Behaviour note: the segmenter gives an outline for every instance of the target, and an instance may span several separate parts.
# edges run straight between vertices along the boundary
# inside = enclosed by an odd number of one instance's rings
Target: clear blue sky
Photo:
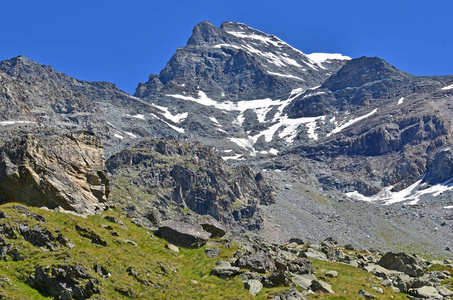
[[[453,75],[453,0],[443,0],[344,1],[338,0],[255,0],[224,0],[220,1],[210,0],[177,1],[171,0],[151,1],[85,0],[23,0],[19,1],[3,1],[1,6],[0,29],[0,60],[9,59],[18,55],[24,55],[39,63],[52,66],[57,70],[82,80],[111,82],[127,92],[133,93],[138,83],[146,81],[150,73],[158,74],[174,53],[177,47],[183,47],[190,36],[193,26],[206,19],[218,27],[222,21],[234,21],[244,23],[256,29],[275,35],[305,53],[320,52],[341,53],[352,57],[369,56],[379,56],[404,71],[417,75]]]

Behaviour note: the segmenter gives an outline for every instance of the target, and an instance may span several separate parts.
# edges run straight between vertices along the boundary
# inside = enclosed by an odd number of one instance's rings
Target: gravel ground
[[[276,171],[266,171],[267,176],[272,179],[279,188],[276,196],[277,200],[276,204],[261,207],[260,211],[264,219],[263,229],[260,234],[271,242],[285,243],[290,237],[298,237],[307,242],[319,242],[328,237],[332,237],[342,245],[351,244],[359,249],[378,249],[384,251],[402,251],[416,253],[428,258],[453,258],[453,252],[447,249],[453,249],[453,209],[445,209],[444,206],[453,205],[453,196],[446,193],[436,198],[427,198],[420,201],[418,205],[412,206],[401,203],[386,206],[379,204],[353,200],[341,194],[325,194],[312,187],[308,188],[288,173]]]

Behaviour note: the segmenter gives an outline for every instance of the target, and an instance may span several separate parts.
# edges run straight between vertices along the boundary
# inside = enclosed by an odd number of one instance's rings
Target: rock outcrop
[[[53,209],[59,207],[82,214],[93,214],[104,209],[105,203],[109,193],[109,181],[107,177],[102,141],[91,133],[87,131],[68,133],[51,130],[38,135],[25,135],[5,144],[0,150],[0,203],[13,202],[18,202],[33,206],[46,207]]]
[[[259,228],[260,220],[256,213],[258,205],[266,205],[274,202],[273,187],[262,173],[257,173],[247,166],[242,166],[235,168],[230,168],[212,148],[199,145],[191,145],[170,140],[144,140],[133,148],[127,149],[109,158],[106,165],[112,176],[112,193],[110,202],[115,205],[126,206],[134,205],[141,211],[158,211],[163,220],[170,218],[176,218],[179,210],[187,208],[200,215],[209,215],[226,225],[234,227],[241,223],[245,228],[254,229]],[[206,222],[205,227],[211,227]]]

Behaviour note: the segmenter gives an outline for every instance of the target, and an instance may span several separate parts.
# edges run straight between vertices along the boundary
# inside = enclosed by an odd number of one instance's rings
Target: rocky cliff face
[[[212,148],[199,145],[190,145],[169,140],[146,140],[133,147],[111,156],[107,162],[107,167],[112,176],[112,194],[109,202],[123,207],[133,205],[138,207],[142,211],[157,211],[163,219],[168,218],[174,214],[189,209],[197,214],[210,215],[228,225],[237,228],[237,224],[242,223],[246,228],[259,228],[260,221],[256,213],[258,205],[265,205],[274,203],[273,188],[262,173],[256,173],[245,165],[231,170]]]
[[[102,141],[91,133],[84,131],[64,134],[58,131],[51,131],[36,135],[27,135],[15,139],[5,144],[0,150],[0,202],[18,202],[33,206],[53,208],[59,207],[82,214],[91,214],[104,209],[104,204],[109,192],[109,183],[106,172]]]

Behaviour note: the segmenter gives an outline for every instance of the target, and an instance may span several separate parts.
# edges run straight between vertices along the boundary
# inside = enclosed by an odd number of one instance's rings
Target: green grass
[[[326,271],[334,270],[338,272],[338,277],[321,279],[330,284],[335,294],[326,294],[318,293],[306,297],[309,299],[321,299],[338,300],[343,299],[347,300],[354,299],[364,299],[358,295],[358,291],[361,289],[366,291],[380,299],[407,299],[405,294],[395,292],[389,287],[385,287],[381,285],[374,275],[355,267],[349,265],[318,260],[312,260],[316,273],[315,275],[320,279]],[[378,294],[370,285],[381,287],[384,291],[383,295]]]
[[[198,249],[188,249],[180,248],[180,253],[175,253],[165,248],[166,241],[155,237],[146,230],[132,223],[117,211],[109,210],[100,215],[93,216],[86,218],[34,208],[28,208],[33,212],[42,214],[48,222],[39,224],[54,232],[58,230],[77,246],[73,249],[61,248],[53,252],[44,251],[27,243],[18,233],[18,240],[8,239],[9,242],[17,246],[27,259],[23,261],[0,261],[0,277],[8,277],[12,282],[11,286],[4,282],[0,282],[3,286],[0,293],[7,299],[47,299],[36,291],[23,283],[38,266],[74,265],[78,263],[84,266],[92,276],[98,280],[101,293],[93,295],[92,299],[121,299],[128,298],[118,292],[118,290],[129,290],[139,299],[251,299],[251,295],[245,290],[239,277],[227,280],[208,275],[218,259],[229,259],[237,248],[228,249],[220,246],[222,252],[218,258],[207,258],[204,251],[205,247]],[[31,226],[41,223],[24,216],[9,205],[0,206],[9,217],[0,221],[27,223]],[[91,229],[98,234],[108,243],[105,247],[93,244],[86,238],[80,236],[75,229],[76,224],[82,227]],[[112,276],[103,280],[93,269],[94,264],[100,264],[110,272]],[[104,215],[111,215],[123,221],[127,228],[104,219]],[[131,266],[138,274],[138,280],[149,282],[149,286],[142,284],[135,278],[129,275],[127,270]],[[117,237],[111,235],[112,231],[105,229],[100,225],[110,225],[121,236]],[[130,240],[138,243],[137,248],[123,240]]]

